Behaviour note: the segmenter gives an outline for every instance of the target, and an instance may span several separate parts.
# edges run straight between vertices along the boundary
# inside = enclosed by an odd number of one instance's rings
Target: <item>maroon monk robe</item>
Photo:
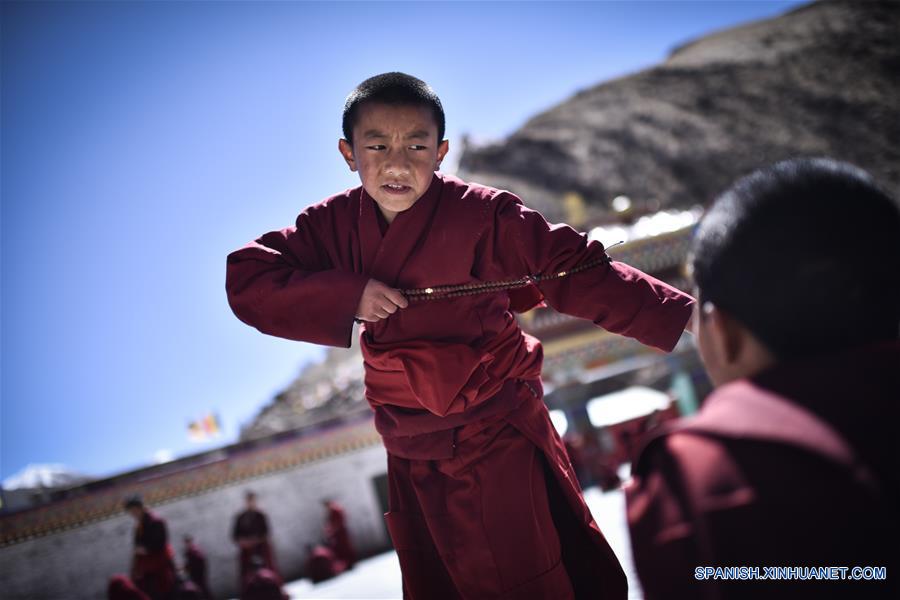
[[[335,502],[330,501],[325,504],[328,511],[325,530],[326,537],[337,558],[344,562],[346,568],[352,568],[356,561],[356,554],[352,544],[346,524],[345,513],[343,508]]]
[[[308,556],[305,571],[306,576],[314,583],[318,583],[333,578],[348,568],[344,561],[339,560],[332,549],[323,545],[317,545],[313,547],[308,547]]]
[[[281,578],[276,572],[266,568],[261,568],[247,575],[247,580],[243,588],[240,598],[242,600],[289,600],[289,595],[283,591]]]
[[[900,416],[900,342],[776,366],[748,380],[738,380],[714,390],[696,417],[670,424],[649,438],[635,466],[633,483],[626,489],[635,563],[647,600],[662,598],[820,599],[837,598],[898,598],[898,517],[900,473],[897,427]],[[887,581],[697,581],[693,575],[696,566],[757,566],[762,574],[764,566],[887,566]]]
[[[212,598],[208,585],[207,560],[205,554],[194,542],[186,542],[184,550],[185,569],[189,578],[199,589],[204,598]]]
[[[235,517],[232,533],[232,540],[238,544],[240,549],[238,561],[240,586],[244,585],[248,576],[254,571],[254,556],[262,561],[262,565],[273,572],[278,573],[273,552],[268,538],[269,534],[269,527],[267,518],[263,512],[253,509],[246,509]]]
[[[589,513],[562,445],[549,420],[539,381],[542,357],[539,341],[521,332],[510,310],[526,310],[542,299],[559,310],[665,350],[673,348],[690,315],[692,298],[624,264],[607,263],[523,290],[412,303],[386,319],[362,325],[360,339],[365,365],[366,397],[375,410],[375,421],[389,454],[390,511],[385,517],[402,565],[405,598],[485,598],[506,595],[523,598],[625,598],[627,585],[620,565]],[[552,226],[509,193],[437,174],[428,190],[410,209],[398,214],[384,233],[379,229],[376,203],[359,187],[304,210],[294,227],[268,234],[229,256],[226,287],[230,304],[238,317],[269,335],[337,346],[349,346],[354,314],[369,277],[401,289],[515,279],[532,274],[557,273],[606,256],[603,247],[566,226]]]
[[[136,528],[134,542],[136,551],[133,557],[131,577],[137,587],[153,600],[168,599],[174,590],[176,581],[176,571],[174,563],[174,553],[168,541],[168,535],[165,521],[150,511],[145,509],[143,515]]]
[[[150,598],[135,586],[135,585],[126,575],[116,575],[110,578],[107,589],[107,600],[150,600]]]

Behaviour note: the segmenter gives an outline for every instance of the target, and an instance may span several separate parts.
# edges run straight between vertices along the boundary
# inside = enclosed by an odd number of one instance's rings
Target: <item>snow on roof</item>
[[[697,206],[687,210],[664,210],[648,215],[641,216],[634,224],[613,224],[595,227],[589,233],[589,239],[599,241],[606,246],[610,246],[620,241],[627,242],[656,236],[686,228],[696,224],[702,215],[703,211],[701,207]]]
[[[18,473],[9,477],[1,482],[4,490],[64,487],[84,482],[91,478],[70,470],[63,464],[56,463],[52,464],[30,464]]]
[[[639,386],[634,386],[612,393],[591,399],[586,406],[590,422],[595,427],[604,427],[624,422],[650,414],[658,410],[663,410],[669,407],[671,400],[667,394],[647,387]]]

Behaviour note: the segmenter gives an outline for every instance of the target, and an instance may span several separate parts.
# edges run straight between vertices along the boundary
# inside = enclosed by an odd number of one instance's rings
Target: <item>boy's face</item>
[[[360,106],[353,132],[353,145],[342,139],[339,143],[339,150],[352,171],[358,172],[364,189],[376,202],[387,220],[391,222],[397,213],[407,210],[426,192],[432,181],[434,171],[438,169],[449,148],[447,140],[437,140],[437,126],[428,107],[413,105],[390,105],[378,103],[365,103]]]

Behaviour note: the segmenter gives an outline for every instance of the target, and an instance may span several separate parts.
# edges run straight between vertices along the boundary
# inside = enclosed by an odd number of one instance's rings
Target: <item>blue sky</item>
[[[0,179],[0,340],[0,477],[5,478],[31,463],[62,463],[87,474],[106,475],[147,464],[161,451],[180,456],[236,440],[239,427],[322,351],[315,347],[265,336],[239,322],[229,311],[224,292],[225,255],[263,232],[292,224],[298,211],[330,194],[359,184],[336,153],[343,99],[358,82],[381,71],[403,70],[429,81],[445,103],[450,144],[465,132],[480,140],[507,135],[536,113],[591,85],[653,65],[675,45],[713,30],[778,14],[799,2],[533,2],[529,3],[85,2],[3,2]],[[210,410],[220,414],[225,435],[205,445],[188,441],[186,423]]]

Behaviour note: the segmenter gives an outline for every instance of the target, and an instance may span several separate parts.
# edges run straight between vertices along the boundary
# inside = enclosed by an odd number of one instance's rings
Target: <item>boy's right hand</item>
[[[362,321],[374,322],[388,317],[400,308],[408,307],[408,301],[399,290],[392,288],[377,280],[370,279],[365,286],[356,314],[356,318]]]

